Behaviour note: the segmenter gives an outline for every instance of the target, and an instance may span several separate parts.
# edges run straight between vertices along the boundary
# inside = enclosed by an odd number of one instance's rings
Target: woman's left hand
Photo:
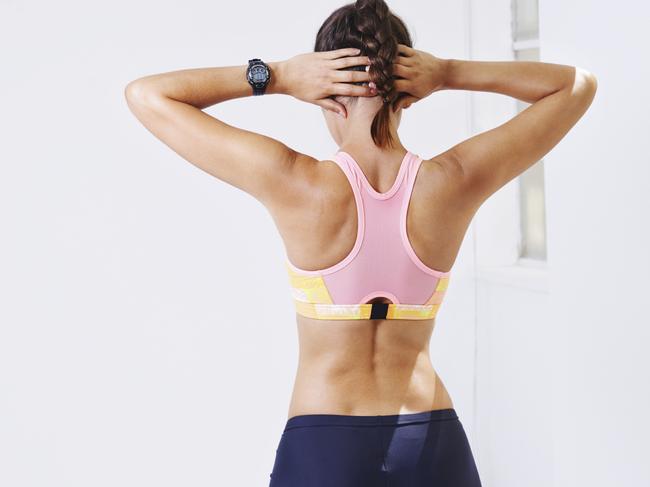
[[[370,65],[369,56],[359,56],[360,49],[354,48],[344,48],[337,50],[300,54],[280,63],[278,76],[283,78],[281,83],[284,87],[284,92],[300,100],[318,105],[346,117],[347,113],[344,105],[329,97],[333,95],[350,96],[376,96],[376,91],[367,85],[354,85],[353,82],[370,82],[369,73],[364,71],[341,70],[341,68],[358,65]]]

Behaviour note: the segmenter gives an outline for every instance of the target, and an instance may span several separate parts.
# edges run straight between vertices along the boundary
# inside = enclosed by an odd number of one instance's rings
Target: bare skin
[[[397,145],[390,149],[378,149],[370,137],[370,124],[382,101],[372,87],[350,85],[352,81],[370,82],[368,72],[340,71],[342,67],[370,62],[353,49],[302,54],[285,61],[269,63],[273,77],[266,93],[286,94],[321,107],[330,133],[339,148],[355,157],[373,188],[385,193],[394,181],[405,149],[397,133],[404,109],[443,88],[497,92],[532,104],[504,124],[474,136],[425,161],[418,172],[407,214],[407,234],[415,252],[426,265],[444,271],[451,270],[468,227],[477,209],[491,195],[548,153],[570,130],[590,106],[597,88],[596,78],[586,70],[571,66],[537,62],[496,62],[441,59],[422,51],[400,45],[394,68],[396,89],[404,94],[393,106],[391,129]],[[353,192],[344,174],[332,160],[321,161],[292,149],[275,139],[229,125],[202,111],[207,107],[231,99],[252,95],[244,75],[246,65],[178,71],[143,77],[128,84],[124,92],[130,109],[148,130],[189,162],[217,178],[250,194],[268,209],[285,244],[289,258],[297,266],[310,270],[328,267],[343,259],[353,246],[357,227]],[[436,320],[315,320],[296,315],[300,346],[298,367],[287,417],[315,413],[358,415],[398,414],[454,407],[452,400],[432,364],[428,349]]]
[[[299,334],[300,352],[298,371],[289,410],[289,417],[300,414],[326,412],[337,414],[396,414],[454,407],[449,394],[433,367],[429,353],[430,340],[436,320],[315,320],[296,314]],[[342,260],[354,244],[357,228],[356,208],[352,191],[343,173],[330,161],[323,161],[323,187],[331,188],[323,197],[321,205],[305,218],[303,213],[282,215],[285,219],[283,236],[289,257],[294,264],[309,270],[324,268]],[[434,161],[425,161],[418,172],[407,214],[407,234],[416,254],[430,267],[446,271],[452,267],[471,217],[469,213],[448,206],[449,198],[459,196],[443,168]],[[370,183],[377,191],[386,192],[393,184],[401,158],[398,154],[385,161],[386,167],[392,167],[394,174],[387,174],[383,182],[379,183],[380,177],[371,178]],[[379,161],[373,164],[361,162],[365,175],[372,172],[370,168],[380,166]],[[363,153],[344,145],[354,155]],[[391,302],[386,298],[371,301]],[[295,218],[294,225],[285,223]]]

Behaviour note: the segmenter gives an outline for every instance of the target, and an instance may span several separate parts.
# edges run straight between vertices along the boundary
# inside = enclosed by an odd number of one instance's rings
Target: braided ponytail
[[[394,86],[393,63],[398,51],[398,43],[412,47],[411,37],[403,21],[391,12],[384,0],[356,0],[356,2],[344,6],[333,12],[320,28],[317,34],[315,48],[315,52],[334,50],[346,47],[356,47],[361,49],[360,55],[370,57],[369,78],[376,86],[378,94],[382,97],[383,103],[373,120],[371,127],[371,135],[375,144],[380,147],[393,147],[394,141],[390,129],[390,117],[392,104],[399,95]],[[353,67],[350,69],[359,69],[364,67]]]
[[[378,94],[382,97],[383,103],[381,108],[375,116],[371,126],[371,135],[375,144],[381,147],[385,145],[392,147],[394,142],[390,129],[390,115],[392,103],[396,97],[393,74],[393,62],[398,50],[398,43],[393,34],[389,9],[384,0],[357,0],[355,5],[356,13],[356,25],[362,40],[361,55],[370,57],[369,77],[375,83]]]

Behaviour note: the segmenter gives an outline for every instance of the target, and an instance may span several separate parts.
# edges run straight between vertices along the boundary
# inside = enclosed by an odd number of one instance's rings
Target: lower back
[[[387,415],[449,408],[454,407],[444,385],[433,368],[429,354],[429,345],[435,320],[394,321],[390,320],[337,320],[327,321],[310,319],[298,315],[298,325],[300,350],[298,367],[288,417],[304,414]]]

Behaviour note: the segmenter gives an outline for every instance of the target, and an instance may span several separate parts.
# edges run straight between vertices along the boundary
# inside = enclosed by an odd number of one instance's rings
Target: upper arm
[[[187,161],[215,177],[250,194],[268,207],[286,203],[299,204],[301,198],[308,196],[308,178],[314,164],[312,159],[291,149],[281,142],[267,136],[235,127],[213,117],[196,107],[159,95],[146,93],[144,89],[139,91],[136,83],[126,87],[125,94],[130,109],[149,131]]]
[[[559,142],[587,110],[593,98],[596,88],[596,79],[589,73],[576,67],[576,77],[573,85],[549,95],[534,103],[500,126],[476,135],[458,144],[437,157],[458,175],[458,180],[463,182],[464,196],[476,207],[505,184],[523,172],[539,160]]]

